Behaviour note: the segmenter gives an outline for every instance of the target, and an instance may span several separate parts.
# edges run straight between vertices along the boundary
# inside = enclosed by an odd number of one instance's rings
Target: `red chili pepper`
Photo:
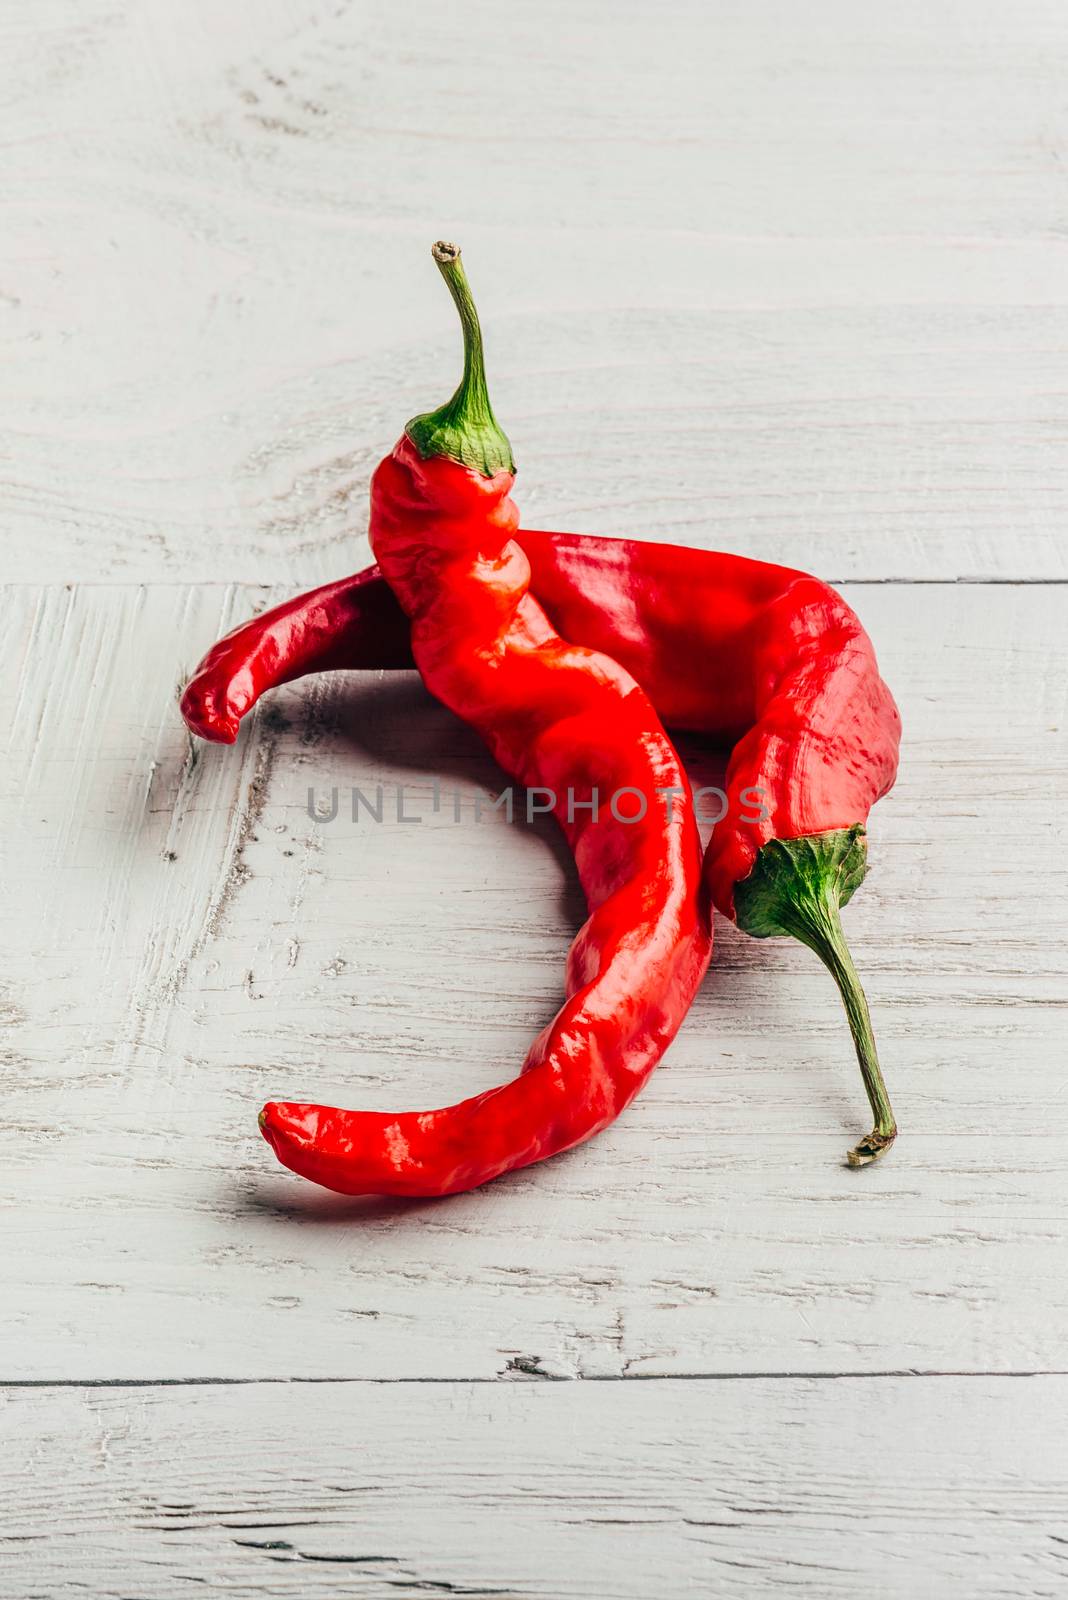
[[[901,721],[862,625],[842,598],[826,584],[795,570],[730,555],[649,542],[524,530],[516,533],[532,568],[531,589],[561,635],[612,656],[638,679],[668,727],[700,731],[735,746],[728,771],[729,809],[712,834],[705,869],[717,907],[755,937],[787,932],[807,943],[829,967],[842,994],[875,1121],[874,1130],[849,1156],[861,1166],[890,1145],[897,1130],[879,1068],[865,998],[844,941],[839,915],[867,871],[864,826],[873,803],[891,787],[896,773]],[[207,738],[232,743],[242,717],[265,690],[308,673],[339,668],[411,667],[409,621],[377,567],[316,590],[244,624],[211,649],[189,683],[181,707],[190,726]],[[760,789],[767,815],[754,821],[744,791]]]
[[[640,682],[669,728],[700,731],[737,745],[729,767],[730,808],[714,830],[705,863],[715,905],[754,937],[786,932],[804,940],[829,967],[842,994],[875,1120],[874,1131],[849,1156],[861,1165],[891,1144],[896,1127],[879,1068],[866,1002],[846,947],[838,914],[865,876],[866,850],[863,829],[873,803],[891,788],[896,772],[901,722],[865,631],[845,601],[829,586],[803,573],[730,555],[647,542],[522,530],[516,534],[532,566],[531,589],[561,634],[612,656]],[[318,670],[412,667],[409,622],[385,580],[374,566],[355,577],[325,586],[245,623],[211,649],[191,679],[181,705],[188,724],[205,738],[232,743],[241,719],[267,689]],[[760,789],[768,816],[754,822],[742,796],[746,789]]]
[[[706,969],[711,949],[711,921],[701,883],[701,854],[689,781],[646,695],[615,660],[562,639],[530,592],[530,563],[513,537],[519,516],[509,496],[514,474],[509,443],[497,425],[486,395],[478,321],[455,247],[438,244],[434,255],[461,314],[465,344],[464,379],[451,401],[434,413],[414,419],[371,483],[371,537],[383,570],[411,621],[411,650],[428,689],[481,733],[501,766],[524,785],[546,788],[556,797],[555,813],[572,848],[591,914],[570,949],[564,1006],[531,1047],[520,1078],[449,1108],[400,1114],[348,1111],[316,1105],[268,1103],[260,1125],[281,1160],[297,1172],[340,1192],[439,1195],[465,1190],[577,1144],[609,1124],[637,1093],[679,1028]],[[613,798],[628,790],[627,808],[622,819]]]

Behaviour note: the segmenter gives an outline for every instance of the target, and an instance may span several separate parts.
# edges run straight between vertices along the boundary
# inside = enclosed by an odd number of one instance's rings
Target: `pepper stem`
[[[483,342],[478,316],[457,245],[439,241],[432,247],[432,255],[456,305],[463,330],[464,363],[462,380],[450,400],[433,412],[422,414],[408,422],[406,431],[423,458],[448,457],[490,478],[501,471],[515,472],[510,443],[497,422],[489,398],[485,372]]]
[[[772,840],[760,850],[753,873],[734,890],[738,926],[756,938],[784,934],[798,938],[819,956],[833,976],[843,1001],[874,1123],[873,1129],[847,1156],[852,1167],[866,1166],[886,1151],[897,1136],[897,1127],[880,1067],[866,998],[847,946],[839,915],[867,872],[865,829],[857,826],[792,840]]]

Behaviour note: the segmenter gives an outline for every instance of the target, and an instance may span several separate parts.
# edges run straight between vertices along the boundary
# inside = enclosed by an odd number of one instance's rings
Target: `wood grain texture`
[[[907,732],[901,782],[873,817],[873,871],[846,922],[869,992],[903,1137],[885,1164],[858,1175],[841,1164],[867,1113],[836,997],[822,967],[792,942],[748,940],[721,921],[713,971],[667,1062],[628,1115],[586,1148],[449,1203],[344,1202],[277,1169],[253,1120],[261,1100],[278,1095],[384,1108],[445,1103],[509,1077],[560,1000],[564,952],[582,913],[572,872],[551,830],[472,820],[473,793],[497,790],[497,772],[473,736],[427,698],[414,676],[339,675],[289,687],[260,709],[234,749],[191,745],[174,709],[174,683],[203,643],[265,596],[217,589],[8,589],[0,683],[15,729],[5,782],[3,968],[11,1013],[3,1101],[12,1128],[0,1191],[21,1220],[2,1242],[11,1297],[0,1335],[0,1378],[494,1377],[517,1362],[555,1375],[1066,1368],[1064,1104],[1066,648],[1059,588],[880,586],[852,590],[901,702]],[[382,788],[389,808],[400,782],[422,823],[311,821],[306,797]],[[451,789],[465,795],[466,821],[452,822]],[[698,776],[713,765],[692,743],[686,751]],[[446,785],[442,812],[432,814],[433,776]]]
[[[1068,1469],[1060,1425],[1068,1399],[1068,1380],[1047,1378],[619,1384],[307,1385],[9,1392],[4,1409],[5,1554],[0,1577],[3,1600],[92,1594],[95,1600],[178,1600],[200,1588],[245,1600],[336,1600],[340,1596],[479,1596],[489,1600],[678,1600],[700,1593],[728,1600],[803,1595],[910,1600],[918,1593],[992,1600],[1050,1600],[1063,1593],[1068,1535]]]
[[[308,586],[363,564],[367,474],[410,415],[442,400],[456,379],[459,340],[426,252],[435,233],[463,242],[487,324],[495,398],[521,462],[520,501],[530,524],[646,534],[782,560],[835,577],[1065,577],[1068,249],[1062,225],[1067,31],[1059,0],[975,0],[858,7],[846,0],[683,3],[670,9],[604,0],[495,6],[483,0],[413,11],[378,0],[229,0],[224,19],[208,0],[43,0],[3,24],[11,87],[0,120],[12,161],[0,305],[5,351],[0,498],[9,580],[250,580]]]
[[[397,5],[367,0],[36,0],[0,16],[5,225],[0,257],[1,717],[12,732],[0,774],[0,1210],[0,1600],[178,1600],[195,1586],[241,1598],[476,1594],[504,1600],[1051,1597],[1064,1587],[1066,1338],[1066,673],[1068,241],[1064,229],[1068,23],[1059,0],[904,0],[892,7],[784,0]],[[906,716],[903,775],[872,821],[873,874],[846,916],[904,1135],[887,1163],[858,1175],[841,1164],[867,1113],[831,983],[804,949],[719,928],[714,969],[668,1060],[624,1119],[587,1147],[449,1203],[342,1202],[278,1170],[254,1128],[259,1101],[280,1094],[383,1107],[444,1102],[508,1076],[560,999],[563,955],[582,906],[553,830],[471,820],[473,796],[499,786],[484,751],[407,677],[341,676],[280,691],[228,751],[192,745],[177,719],[175,692],[207,643],[252,610],[366,563],[366,478],[408,416],[445,398],[458,370],[458,337],[426,252],[435,235],[463,244],[486,324],[494,397],[521,464],[518,495],[527,524],[672,539],[785,561],[847,584]],[[346,799],[403,783],[421,823],[352,823]],[[430,809],[434,779],[466,795],[466,821]],[[338,786],[342,815],[323,825],[306,808]],[[717,759],[688,742],[693,773],[715,782]]]

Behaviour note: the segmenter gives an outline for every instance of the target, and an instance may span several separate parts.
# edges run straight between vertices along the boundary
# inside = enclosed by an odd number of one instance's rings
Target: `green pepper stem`
[[[458,247],[440,240],[432,249],[432,256],[448,288],[459,315],[463,334],[464,362],[462,380],[449,404],[450,409],[473,420],[494,422],[486,381],[483,340],[478,315]]]
[[[851,1167],[868,1165],[888,1149],[896,1137],[897,1127],[878,1058],[868,1005],[844,936],[840,914],[867,871],[864,827],[858,826],[792,840],[772,840],[760,850],[753,873],[734,889],[738,925],[755,937],[789,934],[813,949],[831,972],[843,1001],[874,1123],[872,1131],[847,1154]]]
[[[433,412],[419,415],[408,423],[406,431],[424,459],[445,456],[489,477],[500,471],[515,471],[510,443],[497,422],[489,398],[485,369],[483,340],[478,316],[458,247],[440,240],[432,249],[433,258],[449,290],[460,317],[464,347],[463,376],[450,400]]]
[[[820,909],[821,914],[803,929],[799,926],[796,936],[817,954],[829,970],[838,988],[850,1028],[865,1089],[874,1119],[874,1128],[846,1157],[852,1167],[867,1165],[878,1157],[895,1141],[897,1127],[879,1061],[867,1000],[844,936],[837,902],[829,895]]]

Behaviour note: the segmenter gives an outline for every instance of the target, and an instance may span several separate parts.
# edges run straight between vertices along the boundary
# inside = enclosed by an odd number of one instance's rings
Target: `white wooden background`
[[[1062,0],[677,0],[527,0],[419,6],[360,0],[11,0],[2,13],[2,698],[12,737],[1,771],[3,1057],[0,1582],[2,1600],[180,1600],[198,1586],[234,1598],[475,1595],[506,1600],[1055,1596],[1068,1576],[1065,760],[1068,554],[1068,18]],[[495,783],[489,758],[409,677],[314,680],[277,694],[229,750],[190,746],[174,690],[219,630],[279,597],[365,564],[365,480],[410,414],[445,397],[457,371],[457,331],[426,251],[441,234],[462,242],[488,327],[494,395],[521,462],[520,501],[529,524],[660,536],[792,562],[839,581],[871,630],[906,719],[902,777],[873,820],[871,880],[847,914],[903,1132],[886,1163],[856,1174],[841,1162],[867,1115],[831,983],[804,949],[719,930],[715,967],[668,1061],[623,1121],[585,1149],[447,1203],[350,1202],[314,1190],[277,1168],[254,1123],[268,1095],[385,1107],[439,1103],[504,1078],[559,1002],[564,951],[579,912],[573,878],[550,829],[312,823],[307,787]]]

